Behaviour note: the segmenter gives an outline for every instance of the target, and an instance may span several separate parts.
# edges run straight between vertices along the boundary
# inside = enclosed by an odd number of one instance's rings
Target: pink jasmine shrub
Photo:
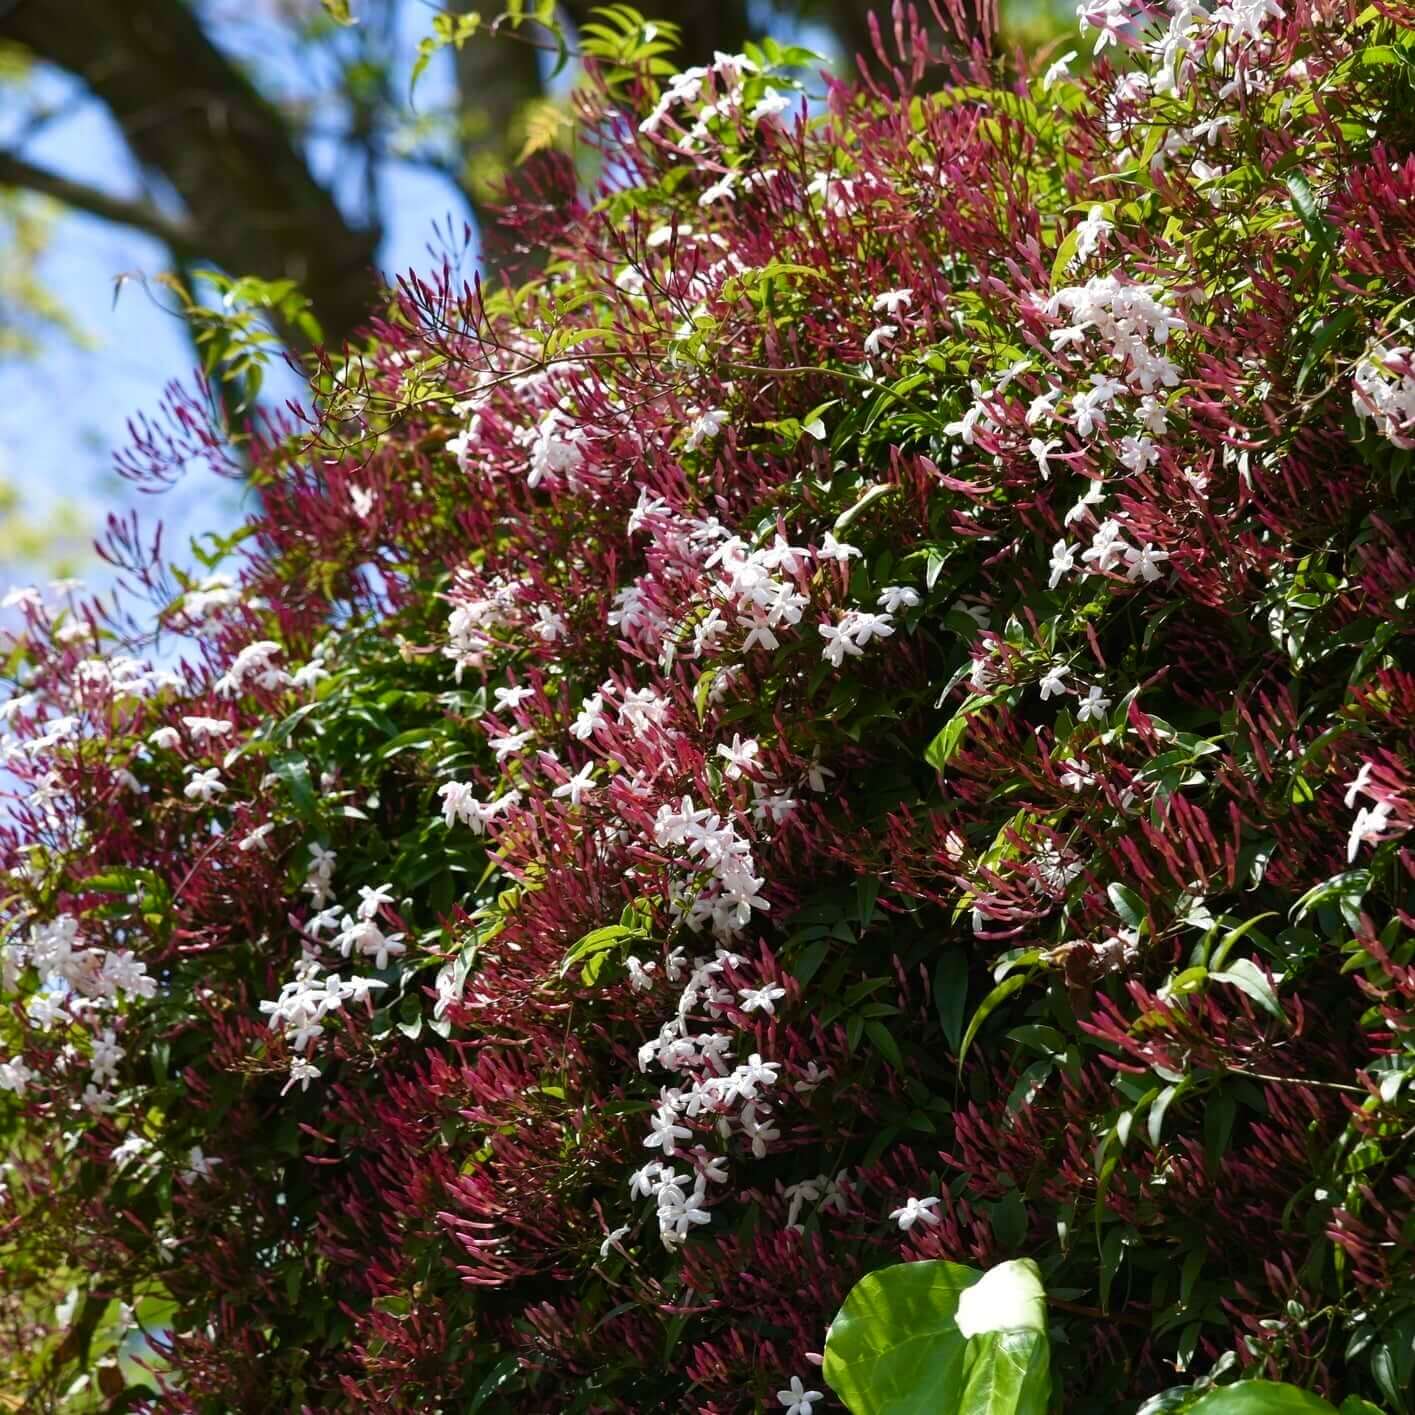
[[[582,132],[598,184],[552,163],[518,216],[545,272],[514,292],[410,276],[345,363],[313,371],[313,415],[264,427],[254,447],[259,501],[241,532],[182,575],[134,522],[113,525],[105,548],[130,585],[117,607],[61,590],[18,594],[9,670],[0,1120],[7,1138],[0,1253],[13,1292],[58,1280],[63,1305],[10,1320],[35,1409],[78,1399],[153,1410],[801,1411],[838,1304],[861,1274],[902,1259],[1040,1263],[1067,1410],[1109,1412],[1209,1373],[1247,1372],[1405,1409],[1415,1344],[1415,949],[1415,678],[1410,460],[1415,437],[1410,14],[1399,6],[1084,4],[1093,71],[1024,67],[896,9],[862,83],[796,78],[804,57],[768,45],[671,78],[609,70]],[[127,472],[156,487],[198,459],[241,470],[197,395],[138,429]]]

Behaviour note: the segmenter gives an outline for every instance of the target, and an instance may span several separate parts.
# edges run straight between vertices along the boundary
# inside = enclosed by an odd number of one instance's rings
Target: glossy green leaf
[[[942,1261],[926,1261],[896,1265],[868,1274],[853,1287],[827,1332],[823,1374],[829,1385],[855,1415],[934,1415],[952,1408],[948,1401],[962,1390],[966,1344],[954,1320],[960,1294],[983,1276],[977,1269]]]
[[[1267,977],[1250,959],[1238,959],[1226,970],[1209,973],[1209,981],[1227,983],[1238,988],[1274,1017],[1285,1021],[1285,1016],[1275,990]]]
[[[1035,1262],[1019,1259],[982,1272],[942,1261],[907,1262],[865,1276],[852,1290],[827,1333],[824,1378],[855,1415],[1045,1415],[1050,1395],[1049,1354],[1043,1290]]]
[[[989,1333],[969,1340],[965,1357],[964,1386],[956,1405],[938,1408],[954,1411],[959,1415],[1046,1415],[1051,1390],[1048,1344],[1046,1333],[1033,1330],[1014,1330]]]
[[[997,695],[970,695],[959,708],[957,712],[934,737],[925,752],[925,761],[939,771],[943,770],[963,739],[970,717],[983,708],[997,700]]]
[[[1288,1384],[1262,1380],[1245,1380],[1212,1391],[1202,1397],[1190,1407],[1190,1415],[1331,1415],[1335,1408],[1321,1397]]]
[[[601,956],[629,941],[644,938],[642,930],[616,925],[602,926],[583,936],[567,953],[561,963],[561,977],[565,975],[576,963]]]

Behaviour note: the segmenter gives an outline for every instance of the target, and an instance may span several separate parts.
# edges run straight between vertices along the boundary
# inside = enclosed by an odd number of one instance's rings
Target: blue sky
[[[112,455],[127,442],[126,421],[137,412],[154,412],[169,381],[190,375],[196,361],[184,324],[164,307],[163,291],[144,289],[141,277],[127,280],[115,301],[113,284],[118,276],[152,277],[171,267],[164,245],[139,233],[77,212],[65,212],[53,226],[41,276],[92,339],[93,347],[80,347],[59,335],[45,336],[39,358],[0,360],[0,476],[21,490],[26,510],[40,516],[61,496],[82,503],[95,530],[108,510],[145,502],[144,515],[159,515],[176,537],[168,541],[174,552],[190,533],[235,523],[240,513],[240,489],[195,475],[161,499],[139,496],[112,471]],[[101,102],[83,100],[20,148],[28,160],[120,195],[137,195],[139,179],[118,131]],[[454,215],[459,225],[468,214],[450,185],[426,169],[391,160],[384,165],[385,231],[379,262],[387,273],[425,265],[433,224]],[[37,73],[32,94],[53,103],[83,90],[62,72]],[[451,84],[446,64],[435,66],[419,86],[419,102],[435,103]],[[12,101],[9,113],[0,105],[0,144],[8,144],[23,113]],[[338,155],[332,143],[310,153],[314,168],[327,178]],[[232,45],[248,51],[260,36],[246,23],[231,29]],[[4,579],[33,577],[24,567],[2,567]],[[281,369],[270,370],[268,388],[282,388]]]

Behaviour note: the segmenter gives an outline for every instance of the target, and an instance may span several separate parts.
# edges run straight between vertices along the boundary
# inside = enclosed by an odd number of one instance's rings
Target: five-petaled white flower
[[[1045,440],[1033,437],[1029,443],[1029,451],[1036,461],[1043,480],[1049,480],[1049,458],[1055,449],[1062,445],[1058,439]]]
[[[1111,705],[1111,700],[1105,696],[1100,686],[1092,685],[1088,691],[1086,698],[1082,700],[1077,710],[1078,721],[1101,721]]]
[[[1077,57],[1077,51],[1072,50],[1066,53],[1053,63],[1045,72],[1042,79],[1042,86],[1044,90],[1049,89],[1057,82],[1062,79],[1071,77],[1070,70],[1070,65]]]
[[[887,586],[881,590],[877,600],[878,605],[888,614],[896,614],[900,609],[917,607],[921,601],[918,592],[907,586]]]
[[[780,1389],[776,1392],[778,1400],[785,1409],[785,1415],[812,1415],[814,1402],[824,1398],[821,1391],[806,1389],[799,1377],[793,1375],[787,1388]]]
[[[226,785],[220,780],[218,768],[211,768],[205,771],[195,772],[184,788],[184,795],[191,800],[198,800],[204,804],[208,804],[227,790]]]
[[[189,1151],[187,1167],[180,1176],[184,1184],[193,1185],[198,1178],[209,1179],[213,1176],[213,1167],[224,1162],[219,1158],[205,1156],[200,1146],[193,1146]]]
[[[786,995],[786,990],[781,986],[768,985],[757,989],[739,989],[738,994],[741,999],[741,1008],[742,1012],[762,1011],[774,1016],[774,1002]]]
[[[883,292],[875,297],[871,306],[872,312],[883,313],[890,319],[896,318],[902,308],[906,308],[912,303],[913,293],[912,288],[900,288]]]
[[[1075,569],[1078,545],[1068,545],[1064,538],[1056,542],[1051,553],[1049,588],[1055,589],[1064,575]]]
[[[552,796],[556,798],[569,798],[571,806],[579,806],[584,796],[597,789],[596,785],[591,779],[594,768],[594,762],[588,762],[579,771],[553,790]]]
[[[1041,700],[1046,701],[1053,697],[1069,691],[1065,679],[1069,670],[1064,664],[1053,664],[1039,682]]]
[[[876,357],[883,346],[897,335],[897,326],[891,323],[885,323],[872,330],[866,337],[863,344],[865,354],[870,357]]]
[[[832,560],[845,565],[850,558],[860,558],[861,550],[847,543],[838,542],[832,532],[826,532],[817,553],[820,560]]]
[[[375,505],[375,497],[373,493],[355,484],[350,483],[348,489],[350,500],[356,516],[363,521],[367,521],[372,513]]]
[[[1378,845],[1389,825],[1392,809],[1388,802],[1382,801],[1370,807],[1361,807],[1354,818],[1348,837],[1348,861],[1353,863],[1363,841]]]
[[[1127,579],[1134,581],[1138,578],[1142,578],[1147,582],[1152,582],[1162,577],[1161,563],[1170,558],[1168,552],[1154,549],[1147,541],[1140,549],[1126,545],[1124,552],[1128,567],[1127,572]]]
[[[939,1216],[932,1212],[940,1203],[940,1199],[934,1195],[922,1198],[909,1197],[903,1206],[891,1212],[890,1217],[897,1221],[900,1229],[907,1232],[917,1223],[921,1221],[930,1226],[936,1226],[940,1221]]]
[[[755,739],[745,739],[735,733],[731,745],[719,744],[716,749],[716,755],[728,763],[723,774],[730,779],[739,779],[745,770],[753,769],[759,750],[759,745]]]
[[[726,423],[728,415],[725,410],[714,408],[705,411],[696,418],[691,425],[684,445],[686,450],[692,451],[697,449],[707,441],[716,437]]]

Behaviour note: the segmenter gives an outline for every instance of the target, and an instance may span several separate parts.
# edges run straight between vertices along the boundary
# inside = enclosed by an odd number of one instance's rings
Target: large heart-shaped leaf
[[[985,1274],[965,1266],[939,1261],[900,1264],[868,1275],[852,1290],[828,1332],[824,1365],[825,1379],[855,1415],[1045,1415],[1050,1392],[1049,1359],[1041,1283],[1035,1265],[1028,1261],[1005,1263]],[[957,1323],[960,1301],[970,1308],[965,1328],[977,1333],[966,1338]]]

